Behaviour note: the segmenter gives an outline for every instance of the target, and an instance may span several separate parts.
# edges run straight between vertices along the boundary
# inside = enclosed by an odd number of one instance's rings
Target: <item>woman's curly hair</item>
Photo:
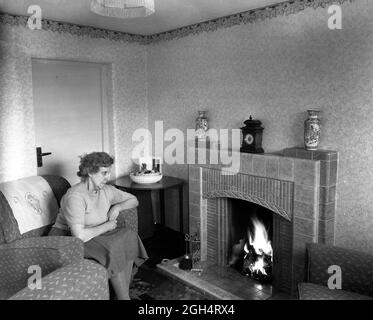
[[[96,173],[98,172],[100,167],[107,167],[111,166],[114,162],[114,157],[111,156],[105,152],[94,152],[80,156],[80,161],[79,170],[76,174],[83,180],[87,179],[88,175],[89,174]]]

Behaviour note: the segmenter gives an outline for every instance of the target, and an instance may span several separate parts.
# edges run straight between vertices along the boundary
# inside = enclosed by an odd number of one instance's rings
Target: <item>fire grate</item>
[[[262,252],[258,254],[253,246],[249,245],[246,253],[243,260],[242,273],[243,275],[248,276],[262,283],[272,283],[272,255]]]

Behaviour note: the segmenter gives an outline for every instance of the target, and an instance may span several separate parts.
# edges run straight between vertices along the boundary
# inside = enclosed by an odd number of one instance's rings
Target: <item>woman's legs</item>
[[[119,273],[117,275],[110,278],[110,282],[114,290],[118,300],[130,300],[129,293],[129,287],[131,282],[132,272],[132,271],[134,260],[129,260],[131,261],[128,261],[125,268]]]

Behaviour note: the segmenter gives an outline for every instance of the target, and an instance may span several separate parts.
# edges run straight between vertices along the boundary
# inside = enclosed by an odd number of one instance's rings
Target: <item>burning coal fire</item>
[[[241,257],[243,254],[243,262],[241,271],[244,275],[249,276],[262,282],[270,282],[272,278],[273,250],[268,235],[268,233],[263,223],[262,223],[257,219],[252,219],[253,225],[253,234],[248,229],[248,240],[246,244],[244,239],[240,239],[240,244],[234,246],[232,255],[231,264],[235,264],[238,259],[237,254],[237,249],[242,248],[242,244],[245,243],[240,253]],[[234,256],[236,251],[236,258]]]

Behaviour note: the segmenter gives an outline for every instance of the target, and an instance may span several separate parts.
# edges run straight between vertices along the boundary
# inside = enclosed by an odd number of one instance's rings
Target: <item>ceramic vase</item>
[[[320,141],[321,127],[321,123],[319,117],[318,119],[318,114],[321,112],[317,110],[307,110],[308,114],[308,118],[305,120],[304,125],[304,139],[305,149],[308,150],[317,150]]]
[[[207,115],[207,111],[198,111],[198,116],[196,119],[196,137],[200,139],[205,139],[206,137],[206,133],[208,129],[208,122]]]

